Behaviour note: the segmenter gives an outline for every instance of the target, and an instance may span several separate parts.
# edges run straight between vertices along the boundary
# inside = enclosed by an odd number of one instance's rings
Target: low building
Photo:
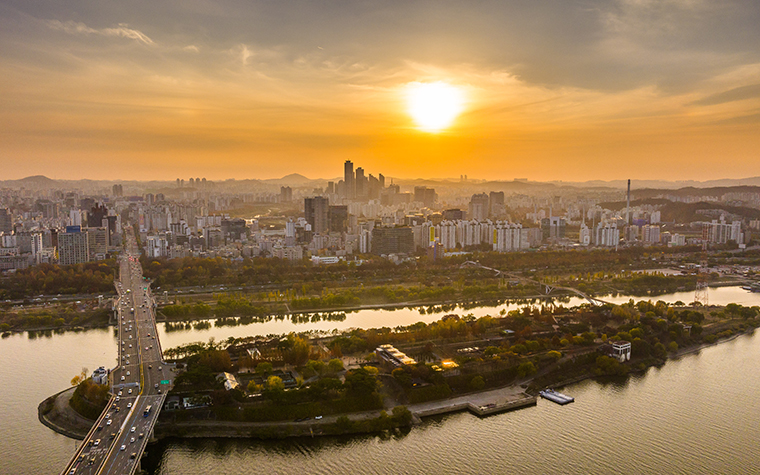
[[[224,382],[224,386],[227,391],[231,390],[236,389],[240,387],[240,385],[235,376],[230,373],[224,372],[217,375],[217,380],[221,380]]]
[[[92,373],[92,381],[97,384],[104,385],[108,385],[108,379],[109,371],[105,367],[101,366]]]
[[[380,360],[394,367],[398,367],[406,365],[413,365],[417,362],[412,358],[401,352],[391,345],[387,344],[376,348],[375,353]]]
[[[609,348],[607,350],[607,355],[617,359],[621,362],[629,361],[631,357],[631,343],[626,341],[609,341],[608,344]]]

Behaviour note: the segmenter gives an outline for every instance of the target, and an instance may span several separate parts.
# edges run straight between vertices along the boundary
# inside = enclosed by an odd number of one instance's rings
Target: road
[[[143,277],[136,244],[130,228],[125,234],[127,241],[124,254],[120,259],[119,281],[115,283],[118,294],[117,312],[118,326],[118,363],[109,375],[112,396],[107,406],[77,450],[62,474],[133,474],[138,469],[140,460],[174,378],[174,368],[164,362],[155,324],[155,302],[148,284]]]

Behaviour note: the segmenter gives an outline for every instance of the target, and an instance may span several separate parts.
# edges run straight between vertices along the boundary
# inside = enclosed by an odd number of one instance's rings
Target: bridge
[[[127,240],[124,253],[119,262],[120,270],[119,279],[115,284],[118,295],[116,315],[118,332],[118,364],[110,373],[111,397],[105,409],[93,426],[61,474],[66,475],[134,474],[140,468],[140,460],[150,438],[167,393],[172,386],[174,377],[174,368],[163,361],[160,343],[156,330],[154,302],[149,285],[143,278],[141,265],[138,260],[139,253],[131,228],[126,228],[125,236]]]
[[[546,296],[550,295],[554,290],[562,290],[574,293],[595,306],[599,306],[610,303],[594,297],[591,297],[579,290],[571,287],[555,286],[533,279],[485,266],[475,261],[467,261],[460,265],[460,268],[474,267],[494,272],[497,277],[505,276],[519,281],[525,283],[536,284]]]

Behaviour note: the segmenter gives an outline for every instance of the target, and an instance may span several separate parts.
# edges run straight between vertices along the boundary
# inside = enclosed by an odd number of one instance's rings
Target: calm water
[[[272,443],[208,440],[167,442],[160,452],[153,448],[157,474],[322,473],[543,473],[760,473],[760,411],[754,409],[760,389],[760,332],[677,360],[622,384],[603,384],[587,381],[566,389],[577,401],[563,408],[540,400],[537,407],[482,419],[463,413],[432,420],[402,435],[340,439],[301,440]],[[56,434],[37,422],[36,406],[42,399],[67,387],[71,378],[82,369],[115,364],[116,346],[112,330],[93,330],[31,339],[24,333],[0,340],[0,420],[2,424],[0,442],[0,474],[57,474],[74,451],[77,442]],[[388,311],[373,310],[349,314],[344,322],[322,322],[298,325],[282,321],[188,332],[161,333],[164,348],[191,341],[312,329],[393,326],[438,319],[441,315],[422,315],[412,310]],[[750,294],[735,287],[710,290],[710,302],[760,305],[760,294]],[[693,292],[657,297],[667,301],[693,301]],[[467,310],[477,316],[497,313],[502,307]]]

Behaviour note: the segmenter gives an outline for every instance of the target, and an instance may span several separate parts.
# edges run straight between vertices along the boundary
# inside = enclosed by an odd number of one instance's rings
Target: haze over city
[[[0,125],[5,179],[41,174],[60,179],[172,179],[190,174],[214,179],[279,177],[296,171],[312,178],[332,178],[334,168],[348,158],[397,177],[458,177],[541,180],[738,178],[759,175],[760,123],[760,9],[755,1],[684,1],[493,2],[382,2],[191,2],[129,3],[0,1]]]

